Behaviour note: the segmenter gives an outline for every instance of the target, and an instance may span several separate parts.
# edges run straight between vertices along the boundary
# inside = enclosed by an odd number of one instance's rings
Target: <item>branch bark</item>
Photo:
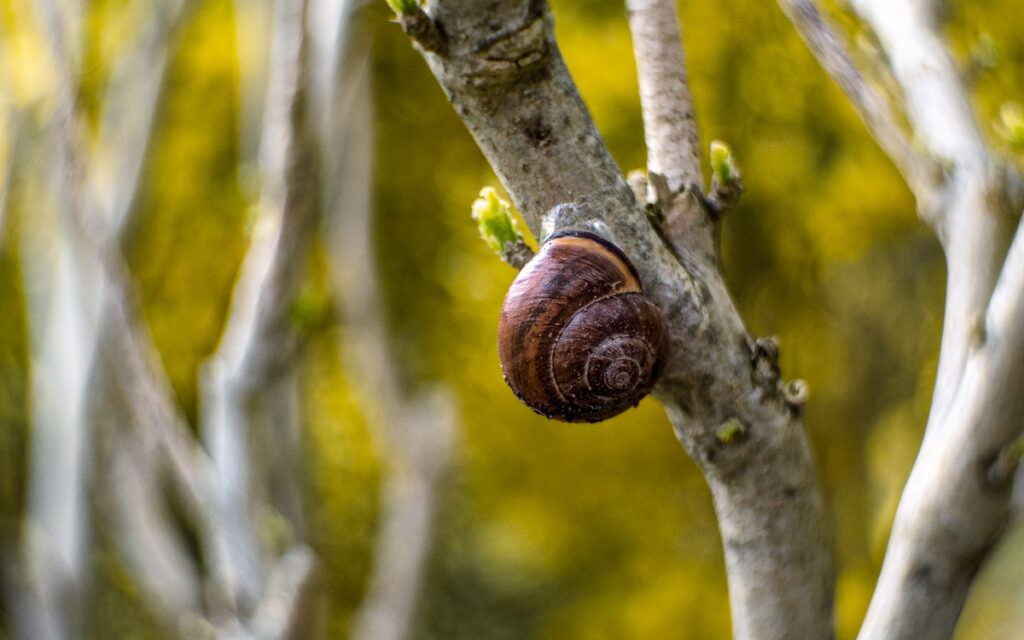
[[[320,109],[326,139],[335,153],[327,155],[333,182],[324,185],[325,219],[332,282],[338,294],[346,330],[341,357],[361,385],[364,398],[373,399],[366,408],[384,464],[380,508],[380,522],[375,540],[373,563],[365,597],[355,615],[350,637],[357,640],[401,640],[409,635],[420,594],[437,511],[447,472],[455,452],[459,425],[455,400],[443,385],[408,392],[400,381],[402,373],[389,348],[372,239],[372,183],[373,151],[369,29],[360,23],[367,0],[346,0],[341,4],[345,20],[333,66],[323,61],[321,68],[332,68],[336,78]]]
[[[928,204],[940,178],[940,167],[927,155],[916,151],[886,96],[868,82],[849,55],[836,35],[834,26],[822,16],[813,0],[779,0],[779,4],[811,51],[847,97],[874,139],[893,162],[922,204],[921,214],[927,219],[932,213]]]
[[[889,125],[890,115],[864,117],[880,145],[900,168],[916,196],[921,217],[934,229],[945,251],[948,268],[947,293],[938,371],[924,442],[901,499],[882,571],[860,638],[950,638],[977,566],[999,535],[1009,513],[1010,481],[991,469],[1021,428],[1019,353],[1016,338],[1024,323],[1005,314],[1006,304],[1020,304],[1016,288],[1022,231],[1006,254],[1022,205],[1018,173],[986,148],[952,57],[939,34],[934,3],[909,0],[854,0],[853,7],[878,36],[902,93],[901,99],[915,138],[924,148],[908,158],[906,141]],[[858,74],[810,0],[781,0],[781,4],[823,65],[862,112],[884,103],[879,97],[856,90]],[[925,162],[941,169],[911,170]]]
[[[264,216],[258,221],[232,295],[232,303],[219,349],[202,367],[203,433],[215,465],[215,502],[226,518],[216,532],[217,572],[225,599],[222,606],[246,618],[266,595],[271,565],[278,561],[273,551],[260,544],[254,525],[280,514],[290,527],[289,536],[302,539],[298,412],[295,363],[302,337],[290,314],[299,296],[319,220],[319,151],[308,105],[309,81],[309,43],[306,27],[308,4],[305,0],[279,0],[275,4],[273,44],[262,140],[263,164],[261,207]]]
[[[1010,515],[1013,476],[1020,454],[1008,451],[1024,430],[1024,323],[1019,314],[1024,305],[1024,225],[1019,228],[983,321],[979,326],[957,390],[940,426],[943,437],[926,438],[901,500],[882,572],[859,638],[934,639],[950,638],[979,564],[1003,532]],[[1002,458],[1008,454],[1017,458],[1006,465]]]
[[[663,402],[679,438],[709,481],[721,527],[727,562],[735,633],[738,638],[822,638],[831,635],[833,567],[823,507],[801,421],[801,407],[785,401],[777,367],[777,350],[771,341],[755,342],[746,331],[722,280],[713,243],[697,242],[670,249],[652,228],[602,141],[574,85],[554,40],[550,16],[543,2],[505,2],[483,11],[471,0],[433,0],[426,11],[448,37],[445,54],[424,53],[430,67],[534,233],[542,241],[554,231],[570,228],[593,231],[615,242],[635,263],[646,294],[663,310],[671,333],[671,353],[654,395]],[[736,440],[719,437],[718,428],[729,424],[744,435]]]
[[[125,107],[121,102],[131,95],[142,102],[142,120],[100,143],[129,178],[116,197],[104,199],[98,174],[90,161],[76,95],[78,80],[74,56],[64,50],[63,16],[50,5],[47,16],[57,63],[56,135],[59,205],[66,249],[61,254],[77,261],[73,270],[86,305],[71,306],[56,322],[37,321],[34,325],[79,330],[75,345],[48,335],[41,345],[77,356],[62,366],[74,379],[61,393],[72,393],[71,401],[50,399],[47,406],[63,407],[74,430],[59,449],[79,456],[91,435],[86,403],[80,397],[87,377],[114,387],[125,406],[113,424],[123,421],[132,425],[130,432],[111,428],[103,433],[111,442],[108,472],[97,480],[110,490],[113,522],[133,529],[115,537],[144,589],[153,596],[168,627],[176,630],[182,617],[202,620],[211,633],[233,637],[308,637],[308,621],[300,619],[314,601],[312,558],[300,544],[273,566],[248,541],[254,541],[253,519],[243,508],[242,517],[221,499],[234,476],[225,467],[238,470],[248,450],[229,460],[218,458],[216,468],[199,448],[177,406],[140,312],[132,277],[118,247],[117,229],[131,210],[147,151],[174,30],[188,2],[162,6],[139,43],[139,57],[118,73],[105,103],[109,115]],[[274,349],[274,354],[293,352],[287,315],[299,283],[316,220],[316,172],[309,169],[316,150],[303,138],[289,148],[280,234],[273,236],[275,250],[259,304],[250,305],[258,343]],[[31,574],[44,597],[26,613],[40,614],[26,623],[27,637],[73,637],[74,566],[67,566],[70,579]],[[168,476],[188,519],[194,523],[219,583],[209,588],[177,542],[163,508],[164,478]],[[36,487],[66,486],[85,487],[78,463],[66,464],[59,455],[49,459],[60,467],[31,482]],[[289,131],[305,134],[301,63],[287,69],[298,89],[288,96]],[[243,348],[241,363],[265,385],[284,361]],[[240,575],[249,567],[259,587],[241,596],[224,574]],[[96,377],[92,362],[97,347],[107,356],[104,375]],[[64,518],[84,527],[84,510],[63,506]],[[305,4],[299,0],[298,8],[296,41],[301,44]],[[51,554],[28,548],[26,557],[45,560]],[[74,290],[66,276],[58,279],[58,291]],[[140,66],[160,72],[140,80]],[[213,607],[203,607],[198,594],[213,598]],[[46,419],[40,421],[39,437],[47,434]],[[48,467],[38,463],[32,473],[45,473]],[[51,528],[63,539],[65,526]],[[39,380],[68,381],[56,375]],[[282,600],[287,603],[284,617],[279,615]],[[109,483],[129,479],[124,487]],[[252,398],[251,384],[243,390]]]
[[[633,38],[644,123],[645,138],[648,151],[648,171],[664,175],[670,191],[677,192],[691,185],[702,186],[699,139],[692,97],[690,93],[680,32],[673,2],[669,0],[627,0],[626,4]]]

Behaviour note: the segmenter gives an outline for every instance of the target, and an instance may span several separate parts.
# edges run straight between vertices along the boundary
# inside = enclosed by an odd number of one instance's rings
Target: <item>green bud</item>
[[[472,204],[472,216],[478,223],[480,233],[485,242],[501,256],[506,242],[515,242],[519,237],[514,220],[510,214],[509,203],[499,198],[495,190],[490,187],[486,187],[481,190],[480,195]]]
[[[739,178],[739,171],[737,167],[730,148],[727,144],[719,140],[715,140],[710,144],[711,163],[713,171],[720,184],[728,185],[733,183]]]
[[[732,418],[718,427],[716,431],[716,435],[719,441],[725,444],[729,444],[740,441],[746,434],[746,429],[740,420],[736,418]]]
[[[1024,109],[1020,104],[1013,102],[1005,102],[1000,109],[1001,127],[997,127],[1001,136],[1009,143],[1014,150],[1024,152]]]
[[[402,16],[414,14],[418,6],[417,0],[387,0],[388,4],[396,14]]]

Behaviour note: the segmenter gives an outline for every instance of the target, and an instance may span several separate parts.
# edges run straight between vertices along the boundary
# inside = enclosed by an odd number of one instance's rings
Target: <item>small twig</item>
[[[447,46],[446,38],[437,25],[421,6],[417,6],[412,13],[401,15],[398,19],[405,33],[411,37],[424,51],[436,53],[443,55]]]
[[[346,49],[337,52],[341,80],[330,99],[347,101],[331,103],[332,113],[345,115],[327,120],[325,137],[335,142],[342,156],[329,169],[337,190],[324,199],[332,281],[337,290],[346,327],[343,359],[352,362],[374,415],[375,432],[386,463],[380,507],[380,518],[368,591],[355,616],[351,637],[362,640],[397,640],[407,636],[416,607],[433,533],[444,473],[454,452],[459,420],[451,396],[441,388],[412,393],[403,388],[399,366],[392,354],[382,327],[377,268],[371,240],[372,141],[367,123],[372,122],[372,103],[369,97],[371,43],[368,31],[352,19],[346,26]]]
[[[118,234],[132,227],[129,218],[135,209],[154,132],[159,102],[164,93],[169,65],[181,29],[199,3],[198,0],[172,0],[155,3],[150,9],[128,51],[121,54],[112,72],[110,87],[104,100],[99,136],[96,146],[100,153],[112,154],[112,169],[104,189],[99,186],[102,177],[95,171],[91,177],[95,192],[104,195],[104,207],[111,225]]]
[[[521,269],[534,257],[535,253],[531,247],[520,237],[514,242],[506,242],[501,257],[501,259],[517,270]]]
[[[646,142],[648,153],[648,172],[664,175],[672,192],[680,191],[691,184],[702,184],[699,140],[692,97],[689,88],[684,54],[674,4],[671,0],[626,0],[637,68]]]
[[[739,177],[728,182],[721,182],[716,175],[712,176],[710,193],[708,199],[718,216],[723,216],[726,212],[737,204],[743,192],[743,186],[742,181]]]
[[[321,626],[318,619],[317,602],[319,593],[317,560],[311,549],[303,545],[297,545],[284,554],[270,571],[264,596],[256,607],[251,626],[253,639],[270,640],[303,640],[318,637],[317,631]]]
[[[263,209],[272,213],[257,224],[252,243],[240,269],[222,339],[216,353],[203,365],[201,393],[205,407],[201,428],[215,464],[216,502],[224,526],[215,531],[218,564],[214,567],[229,603],[237,601],[250,607],[263,595],[268,550],[261,548],[250,522],[270,507],[286,514],[292,527],[300,527],[301,506],[293,503],[298,493],[294,471],[299,468],[295,449],[284,445],[295,440],[294,412],[287,407],[296,400],[284,381],[291,372],[300,340],[289,315],[302,283],[313,238],[319,222],[319,179],[318,150],[308,111],[309,45],[305,28],[308,4],[305,0],[278,0],[275,8],[274,35],[265,119],[261,143],[264,147]],[[272,410],[285,419],[257,419]],[[271,505],[271,496],[282,498]]]
[[[700,190],[703,186],[698,133],[693,102],[689,87],[682,41],[672,0],[626,0],[637,68],[648,158],[648,181],[654,192],[656,203],[665,220],[658,230],[677,252],[687,243],[703,242],[706,246],[713,246],[714,227],[706,224],[707,212],[694,198],[674,196],[695,189]],[[646,206],[645,200],[640,200],[641,206]]]

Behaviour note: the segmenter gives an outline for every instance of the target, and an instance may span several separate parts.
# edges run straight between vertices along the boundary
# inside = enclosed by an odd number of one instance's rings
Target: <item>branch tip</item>
[[[424,51],[443,54],[447,51],[447,39],[432,18],[417,4],[411,0],[388,0],[389,4],[393,3],[404,5],[411,4],[415,6],[409,12],[401,11],[398,16],[398,21],[401,25],[404,32],[412,38]]]
[[[715,432],[716,437],[722,444],[738,444],[746,439],[747,432],[746,428],[738,418],[733,418],[720,425]]]
[[[709,196],[706,198],[716,216],[721,217],[737,203],[743,191],[741,174],[731,149],[727,144],[719,140],[714,140],[710,146],[710,158],[712,170],[712,177]]]
[[[531,247],[520,236],[514,241],[505,242],[501,256],[502,260],[514,268],[521,269],[534,257],[535,253]]]

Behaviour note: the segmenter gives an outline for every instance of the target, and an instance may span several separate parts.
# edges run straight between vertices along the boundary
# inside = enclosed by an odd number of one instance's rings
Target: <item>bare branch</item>
[[[648,171],[664,175],[672,192],[679,191],[691,185],[703,186],[700,162],[700,147],[693,102],[689,87],[683,49],[674,4],[671,0],[626,0],[637,68],[648,156]]]
[[[383,490],[380,527],[375,542],[374,562],[366,598],[358,613],[351,637],[355,640],[402,640],[407,637],[419,594],[426,560],[432,540],[440,486],[452,455],[457,415],[454,399],[444,390],[438,389],[423,394],[417,398],[402,400],[401,413],[389,411],[386,419],[393,421],[388,429],[392,434],[387,443],[390,463]]]
[[[342,356],[361,381],[365,397],[375,399],[367,409],[386,463],[372,571],[366,596],[356,615],[351,637],[360,640],[398,640],[407,637],[420,592],[443,480],[455,448],[458,420],[455,404],[448,392],[440,388],[411,393],[405,391],[399,381],[401,373],[390,352],[382,316],[377,273],[371,239],[372,135],[372,114],[369,30],[360,21],[364,0],[351,0],[343,3],[343,14],[347,17],[335,56],[337,78],[333,94],[324,93],[323,112],[334,116],[324,120],[325,138],[338,153],[330,157],[334,185],[325,185],[326,225],[332,280],[338,292],[348,337],[342,345]]]
[[[101,158],[96,167],[106,166],[102,160],[110,161],[111,171],[104,177],[98,168],[91,173],[92,187],[103,201],[102,205],[110,225],[118,233],[129,227],[128,220],[137,199],[154,129],[158,104],[163,94],[169,62],[181,27],[198,4],[197,0],[172,0],[153,3],[128,51],[119,57],[113,72],[109,91],[104,99],[100,130],[95,154]]]
[[[309,548],[301,545],[294,547],[281,557],[268,577],[265,595],[257,607],[252,623],[253,639],[282,640],[305,640],[315,637],[319,626],[317,602],[319,590],[318,569],[315,556]]]
[[[1009,478],[993,478],[991,469],[1022,434],[1024,423],[1024,323],[1019,312],[1024,306],[1024,225],[1020,225],[984,318],[980,320],[956,395],[943,418],[942,437],[927,437],[903,494],[880,578],[859,639],[870,640],[877,638],[930,640],[950,637],[979,564],[1001,534],[1009,517],[1012,483]]]
[[[227,517],[218,537],[219,576],[231,606],[246,612],[262,596],[263,558],[249,523],[268,508],[271,496],[282,497],[288,504],[273,505],[286,512],[293,527],[302,524],[295,476],[297,447],[287,445],[297,440],[294,403],[296,398],[289,384],[299,337],[289,314],[298,295],[317,223],[318,151],[309,127],[307,110],[308,46],[305,34],[306,0],[277,0],[263,140],[265,192],[262,197],[266,217],[260,220],[236,283],[222,341],[217,352],[203,365],[203,434],[216,465],[216,501]],[[260,420],[272,410],[280,420]]]
[[[843,91],[877,143],[891,159],[921,203],[930,202],[939,177],[938,166],[927,156],[916,151],[885,96],[869,84],[848,54],[844,46],[835,34],[835,29],[820,13],[813,0],[779,0],[779,4],[819,62]],[[930,216],[930,211],[923,206],[921,215]]]
[[[787,404],[778,377],[776,356],[756,348],[734,306],[718,269],[718,258],[709,243],[683,241],[673,251],[662,242],[606,149],[559,54],[546,5],[525,0],[504,2],[483,13],[472,0],[435,0],[428,4],[428,14],[444,27],[450,43],[446,55],[424,54],[427,62],[534,233],[541,241],[555,230],[572,229],[593,231],[615,242],[634,261],[646,294],[664,311],[670,333],[670,356],[654,394],[663,403],[679,438],[704,473],[714,497],[726,552],[734,630],[738,638],[822,638],[831,635],[833,571],[824,511],[798,409]],[[746,437],[725,441],[717,436],[720,426],[737,423]],[[692,193],[673,202],[699,207]]]
[[[198,576],[199,569],[192,560],[182,540],[175,532],[175,528],[164,506],[165,499],[159,476],[152,473],[153,465],[159,465],[160,451],[145,451],[136,438],[111,425],[109,431],[112,450],[105,461],[108,465],[98,484],[101,489],[97,492],[108,507],[103,513],[109,520],[117,544],[138,584],[148,594],[147,601],[162,621],[165,629],[174,631],[183,612],[200,615],[203,603]]]
[[[945,249],[948,267],[947,296],[939,366],[927,434],[934,432],[957,391],[969,348],[971,325],[985,310],[1012,235],[1013,221],[1020,208],[1007,188],[1013,184],[1012,170],[1001,168],[985,146],[952,58],[936,31],[927,7],[905,0],[882,2],[859,0],[853,5],[879,36],[906,97],[907,111],[916,136],[938,162],[949,168],[942,191],[918,204],[933,211],[927,215]]]

